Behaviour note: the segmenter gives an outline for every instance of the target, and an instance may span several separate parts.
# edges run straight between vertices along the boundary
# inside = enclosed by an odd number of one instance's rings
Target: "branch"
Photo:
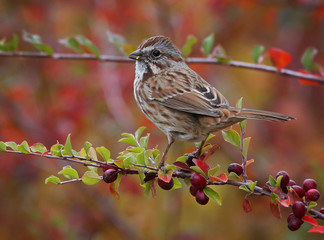
[[[324,84],[324,78],[315,75],[309,74],[305,74],[295,71],[287,69],[282,69],[279,71],[276,67],[264,65],[245,62],[232,60],[226,63],[218,61],[217,59],[211,58],[190,57],[185,60],[189,64],[199,64],[197,63],[206,64],[217,64],[232,67],[242,68],[280,74],[284,76],[289,76],[297,78],[306,79],[320,84]],[[0,52],[0,57],[7,57],[30,58],[46,58],[58,60],[95,60],[105,62],[110,62],[129,63],[134,61],[127,57],[106,55],[101,55],[99,60],[95,55],[89,54],[79,54],[59,53],[55,53],[51,56],[45,53],[41,52],[23,52]]]

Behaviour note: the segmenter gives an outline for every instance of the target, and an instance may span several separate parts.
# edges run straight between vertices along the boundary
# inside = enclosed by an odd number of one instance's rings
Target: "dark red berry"
[[[205,178],[202,174],[198,173],[193,173],[191,176],[190,180],[193,186],[194,186],[198,189],[202,189],[206,186],[207,182]]]
[[[118,175],[118,171],[116,169],[112,168],[107,170],[103,173],[103,180],[107,183],[111,183],[115,181],[117,179]]]
[[[189,167],[194,166],[195,166],[195,163],[193,161],[194,157],[190,155],[188,155],[185,161],[185,162]]]
[[[301,219],[305,214],[306,212],[306,207],[304,203],[300,201],[297,201],[293,204],[292,209],[293,212],[296,217]]]
[[[305,196],[305,190],[301,187],[297,185],[294,185],[290,187],[297,193],[297,195],[301,198]]]
[[[316,201],[318,200],[320,196],[320,192],[316,189],[310,189],[306,192],[306,196],[307,200],[312,201]]]
[[[195,186],[191,185],[190,188],[190,193],[194,196],[196,196],[196,194],[198,190]]]
[[[243,169],[242,165],[241,165],[237,163],[231,163],[228,167],[228,171],[229,173],[233,172],[237,174],[239,176],[243,173]]]
[[[293,216],[289,222],[288,224],[288,228],[292,231],[295,231],[299,229],[303,223],[304,222],[300,219],[294,216]]]
[[[157,173],[155,172],[150,172],[145,174],[144,182],[147,182],[154,179],[157,175]]]
[[[324,208],[323,206],[320,210],[320,213],[324,214]]]
[[[291,219],[295,217],[296,216],[292,213],[291,212],[287,218],[287,222],[289,223]]]
[[[114,168],[108,165],[102,165],[103,172],[104,172],[109,169],[114,169]]]
[[[199,204],[204,205],[206,205],[208,203],[209,199],[209,198],[204,192],[202,189],[198,189],[196,193],[196,200]]]
[[[297,185],[295,181],[291,179],[290,178],[288,185],[289,186]]]
[[[313,179],[305,179],[303,183],[303,187],[305,191],[308,191],[310,189],[316,189],[317,187],[317,182]]]
[[[286,190],[286,186],[287,186],[290,180],[288,173],[284,171],[279,171],[281,172],[278,172],[276,177],[278,178],[279,176],[283,176],[282,177],[281,181],[280,186],[282,190]]]
[[[161,188],[165,190],[169,190],[173,188],[174,184],[174,180],[171,178],[170,182],[168,182],[168,183],[164,181],[159,178],[157,182],[158,182],[158,184]]]

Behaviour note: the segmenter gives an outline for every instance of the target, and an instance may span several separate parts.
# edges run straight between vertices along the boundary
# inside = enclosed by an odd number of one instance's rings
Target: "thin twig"
[[[264,65],[232,60],[226,63],[220,62],[214,58],[209,58],[191,57],[186,59],[187,64],[195,64],[199,63],[204,64],[217,64],[226,66],[242,68],[268,72],[273,73],[280,74],[284,76],[289,76],[297,78],[310,80],[316,82],[320,84],[324,84],[324,78],[322,77],[310,74],[305,74],[295,71],[287,69],[282,69],[280,72],[276,67]],[[59,60],[95,60],[105,62],[109,62],[130,63],[134,61],[127,57],[106,55],[101,55],[99,60],[95,55],[89,54],[83,54],[61,53],[55,53],[51,56],[45,53],[41,52],[25,52],[20,51],[16,52],[0,52],[0,57],[7,57],[30,58],[47,58]]]

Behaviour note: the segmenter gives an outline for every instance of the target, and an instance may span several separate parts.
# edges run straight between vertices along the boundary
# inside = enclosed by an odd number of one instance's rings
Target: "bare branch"
[[[206,64],[217,64],[232,67],[242,68],[268,72],[280,74],[284,76],[289,76],[297,78],[306,79],[320,84],[324,84],[324,78],[315,75],[309,74],[304,74],[297,71],[286,69],[282,69],[280,72],[276,67],[259,64],[250,63],[246,62],[232,60],[226,63],[220,62],[214,58],[204,58],[193,57],[185,59],[188,64],[199,64],[197,63]],[[126,57],[121,56],[101,55],[100,60],[91,54],[83,54],[61,53],[55,53],[51,56],[45,53],[41,52],[21,52],[0,52],[0,57],[7,57],[30,58],[50,58],[58,60],[95,60],[105,62],[110,62],[129,63],[134,61]]]

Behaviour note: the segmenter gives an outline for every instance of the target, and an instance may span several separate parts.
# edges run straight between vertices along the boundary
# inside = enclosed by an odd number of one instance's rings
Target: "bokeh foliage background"
[[[128,176],[123,179],[120,188],[121,199],[117,200],[110,195],[106,184],[100,183],[92,187],[86,186],[81,183],[61,186],[45,185],[44,180],[47,176],[57,172],[65,163],[57,161],[0,153],[0,239],[242,239],[321,239],[321,235],[305,233],[310,226],[306,224],[297,232],[289,232],[285,218],[290,211],[283,211],[283,220],[275,219],[269,210],[269,199],[265,197],[251,197],[253,212],[244,214],[241,205],[245,193],[229,186],[218,187],[223,199],[223,207],[211,202],[206,206],[198,205],[185,187],[181,190],[166,192],[159,189],[157,199],[147,199],[143,194],[136,177]],[[23,30],[40,35],[45,43],[51,45],[55,52],[70,52],[58,43],[59,39],[80,34],[92,40],[103,54],[120,55],[117,49],[107,41],[106,31],[122,34],[130,44],[137,45],[145,38],[155,35],[163,34],[172,38],[178,47],[182,47],[188,34],[193,34],[200,40],[191,56],[202,56],[200,49],[202,39],[214,31],[217,44],[221,44],[232,59],[252,62],[251,53],[254,44],[263,44],[265,48],[276,47],[286,50],[294,57],[288,68],[296,70],[301,69],[300,57],[307,47],[312,46],[318,49],[317,62],[324,65],[324,2],[313,0],[268,1],[254,0],[205,0],[199,1],[161,0],[112,0],[102,1],[70,0],[36,1],[2,0],[0,6],[0,37],[10,39],[13,34],[21,35]],[[103,63],[92,61],[0,58],[0,140],[21,142],[26,139],[30,143],[41,142],[49,147],[58,140],[63,142],[68,133],[72,133],[73,147],[78,150],[86,139],[97,146],[103,145],[109,148],[115,157],[126,145],[117,142],[122,132],[132,132],[140,126],[145,125],[151,134],[150,145],[165,149],[166,137],[149,122],[140,112],[133,97],[134,64]],[[233,105],[242,95],[246,107],[282,112],[294,116],[298,119],[286,124],[248,121],[247,135],[252,136],[249,156],[256,161],[249,169],[249,175],[263,185],[270,174],[275,175],[278,170],[286,170],[299,185],[306,177],[313,177],[318,181],[320,190],[324,191],[324,144],[323,137],[324,107],[323,86],[301,86],[296,79],[262,72],[211,65],[196,64],[190,66],[221,91]],[[230,162],[240,161],[239,152],[218,135],[214,141],[222,148],[208,161],[221,164],[224,172]],[[175,143],[169,155],[169,161],[184,153],[194,150],[192,143]],[[20,42],[18,50],[35,51],[28,43]],[[324,196],[319,202],[320,207],[324,205]]]

